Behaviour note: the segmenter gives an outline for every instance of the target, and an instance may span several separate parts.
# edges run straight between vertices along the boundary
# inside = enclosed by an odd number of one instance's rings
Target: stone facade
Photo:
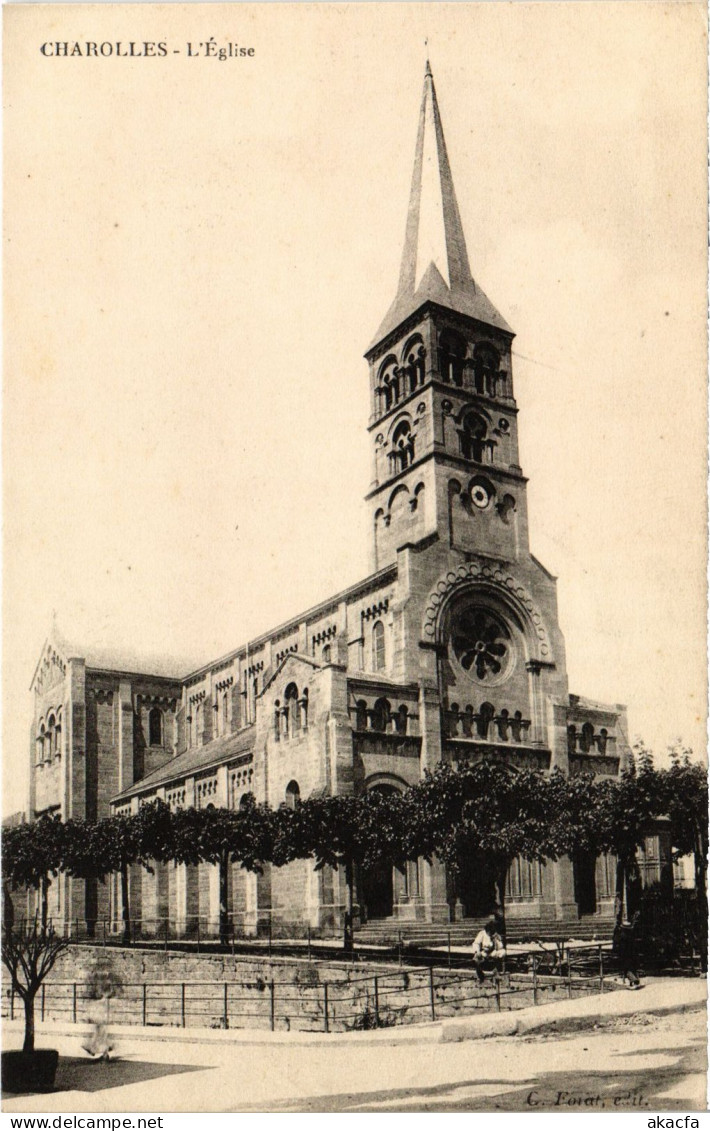
[[[558,620],[555,579],[530,552],[525,478],[520,466],[511,351],[513,333],[471,277],[431,74],[427,69],[400,282],[395,300],[366,356],[370,375],[372,574],[357,584],[192,674],[154,675],[100,667],[51,636],[36,672],[31,812],[97,818],[159,797],[173,806],[238,806],[245,793],[276,806],[316,794],[348,794],[370,789],[404,789],[439,762],[497,756],[513,766],[616,775],[628,756],[625,710],[569,695],[564,642]],[[234,869],[230,900],[236,923],[255,931],[265,915],[320,927],[339,922],[344,904],[343,877],[299,863],[255,877]],[[490,909],[491,887],[471,870],[454,893],[441,867],[420,863],[389,875],[358,877],[362,916],[438,920],[484,914]],[[610,911],[614,878],[608,861],[549,864],[545,869],[519,860],[508,878],[507,913],[565,918]],[[185,933],[198,918],[205,929],[215,928],[218,896],[214,868],[167,868],[131,878],[136,918],[157,923],[166,916]],[[112,894],[65,882],[58,888],[56,913],[64,918],[115,916]]]

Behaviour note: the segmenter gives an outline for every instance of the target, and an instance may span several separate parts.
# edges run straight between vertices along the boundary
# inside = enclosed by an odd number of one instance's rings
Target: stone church
[[[202,668],[185,673],[71,648],[53,631],[35,672],[30,818],[46,812],[89,819],[130,812],[157,797],[174,806],[238,806],[247,793],[275,807],[315,795],[403,789],[441,761],[497,757],[516,767],[616,775],[629,755],[625,710],[570,694],[553,577],[530,552],[525,478],[518,454],[518,417],[510,358],[514,333],[472,277],[432,75],[427,64],[399,282],[391,305],[367,350],[372,482],[366,497],[371,520],[371,574]],[[492,900],[491,877],[464,870],[455,888],[440,865],[421,862],[357,877],[360,918],[441,922],[486,914]],[[236,931],[255,932],[266,922],[337,927],[345,905],[342,875],[298,862],[254,877],[233,866],[229,905]],[[507,877],[507,917],[571,920],[608,914],[614,901],[613,860],[593,859],[541,865],[518,860]],[[163,929],[166,917],[177,934],[215,928],[219,909],[216,868],[172,866],[132,870],[131,908],[145,933]],[[54,920],[120,918],[112,886],[60,878],[50,890]]]

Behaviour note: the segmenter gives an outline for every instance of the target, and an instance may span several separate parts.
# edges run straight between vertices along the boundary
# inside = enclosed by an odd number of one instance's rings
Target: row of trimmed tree
[[[250,800],[242,809],[172,809],[160,802],[144,805],[135,815],[110,817],[94,823],[46,818],[9,829],[3,835],[3,880],[12,888],[32,887],[39,892],[39,915],[43,928],[47,922],[49,885],[60,871],[77,878],[105,880],[114,873],[120,876],[124,940],[130,942],[129,868],[139,864],[151,870],[153,863],[215,864],[219,868],[220,941],[229,940],[228,875],[233,862],[258,873],[267,862],[279,867],[298,859],[312,859],[316,868],[344,869],[347,895],[344,928],[345,947],[352,946],[355,874],[382,864],[403,867],[408,860],[440,858],[455,881],[462,862],[480,859],[499,880],[498,899],[503,909],[505,876],[515,858],[544,862],[564,856],[613,854],[617,860],[617,914],[626,906],[626,884],[651,823],[661,817],[667,821],[675,856],[694,854],[700,920],[707,919],[708,783],[706,767],[691,761],[687,750],[673,750],[669,768],[656,769],[648,752],[639,747],[634,764],[615,779],[515,771],[496,761],[485,760],[455,768],[443,763],[404,793],[374,789],[355,797],[313,797],[275,810]]]

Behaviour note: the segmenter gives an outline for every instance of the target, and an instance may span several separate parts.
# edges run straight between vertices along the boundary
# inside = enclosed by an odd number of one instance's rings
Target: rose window
[[[512,644],[510,634],[505,625],[487,610],[473,606],[464,610],[457,616],[452,629],[451,642],[454,653],[459,664],[470,676],[481,682],[493,682],[506,671],[512,658]]]

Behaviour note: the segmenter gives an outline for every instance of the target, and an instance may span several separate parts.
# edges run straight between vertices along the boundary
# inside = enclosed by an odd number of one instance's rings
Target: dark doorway
[[[575,899],[577,903],[579,915],[595,914],[597,909],[596,872],[596,857],[591,853],[579,853],[573,861],[574,887]]]
[[[495,868],[486,857],[472,856],[461,860],[456,884],[457,894],[462,906],[462,913],[465,918],[480,918],[490,915],[495,909],[498,902],[497,878]]]
[[[366,920],[385,918],[392,916],[394,899],[393,886],[393,869],[391,864],[385,863],[378,863],[363,873],[362,880],[362,898]]]

